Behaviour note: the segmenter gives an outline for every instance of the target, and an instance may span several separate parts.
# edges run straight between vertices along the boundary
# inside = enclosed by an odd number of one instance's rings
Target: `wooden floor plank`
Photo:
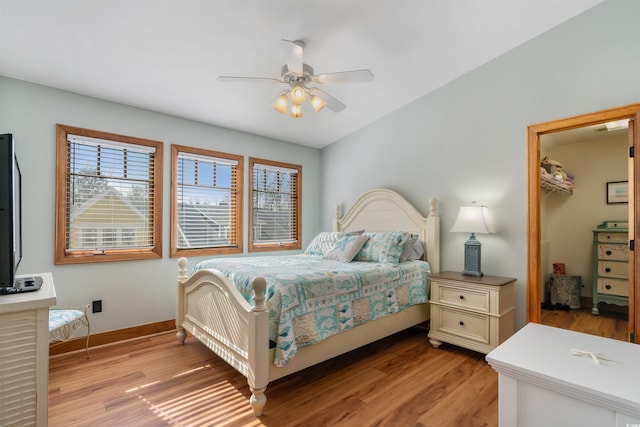
[[[598,316],[591,314],[591,307],[583,307],[579,309],[573,309],[568,311],[560,310],[553,310],[541,309],[541,323],[546,325],[553,326],[565,329],[624,341],[628,341],[628,317],[625,312],[603,309],[601,309]]]
[[[174,332],[93,348],[87,360],[83,351],[53,356],[50,360],[49,393],[49,426],[117,426],[121,427],[134,426],[266,426],[270,427],[339,425],[344,426],[498,426],[497,375],[485,361],[485,355],[444,343],[438,350],[428,345],[424,329],[413,328],[272,383],[267,388],[268,402],[262,417],[255,417],[248,403],[250,392],[245,378],[191,336],[184,345],[178,345]],[[543,323],[578,331],[625,339],[626,323],[620,316],[593,316],[588,309],[567,311],[543,311]]]
[[[135,341],[92,349],[92,358],[87,360],[81,352],[50,357],[49,407],[49,426],[255,426],[310,426],[419,425],[421,417],[446,394],[434,392],[433,388],[448,389],[444,384],[457,369],[456,383],[471,381],[492,384],[497,391],[497,374],[485,363],[483,355],[445,345],[436,350],[427,343],[423,329],[414,328],[269,384],[267,391],[268,402],[263,417],[255,417],[248,403],[250,392],[244,378],[191,336],[180,346],[173,334],[163,334]],[[489,403],[477,416],[487,416],[497,426],[497,396],[487,396]],[[449,398],[447,405],[469,404],[463,399]],[[468,367],[460,370],[459,366],[471,364],[488,369]],[[423,396],[437,396],[434,401],[424,402]]]
[[[484,409],[495,404],[497,407],[497,382],[491,377],[494,373],[491,367],[480,363],[474,363],[474,356],[444,377],[437,386],[443,387],[444,392],[434,405],[417,420],[424,426],[448,426],[452,425],[477,426],[484,426],[497,425],[497,418],[494,410],[485,413]]]

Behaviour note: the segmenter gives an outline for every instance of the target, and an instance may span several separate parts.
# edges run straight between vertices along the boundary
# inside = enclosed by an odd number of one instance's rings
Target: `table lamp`
[[[464,268],[462,275],[475,276],[479,277],[484,275],[481,270],[481,243],[475,238],[475,233],[495,233],[494,229],[489,223],[487,218],[488,210],[486,206],[477,205],[476,202],[472,202],[472,206],[461,206],[456,220],[450,232],[466,232],[471,233],[470,237],[465,243]]]

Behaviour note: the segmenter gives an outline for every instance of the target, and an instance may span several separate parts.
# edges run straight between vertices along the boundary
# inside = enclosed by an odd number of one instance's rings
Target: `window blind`
[[[66,245],[66,253],[92,251],[104,253],[116,250],[150,249],[154,247],[154,223],[153,204],[155,196],[154,182],[155,166],[155,148],[141,145],[68,134],[67,139],[67,189],[66,206],[67,210]]]
[[[298,183],[299,173],[297,169],[287,168],[264,164],[254,163],[252,169],[252,190],[253,198],[252,202],[253,226],[253,242],[260,244],[283,244],[297,241],[299,215],[298,211]]]
[[[178,152],[177,159],[177,182],[176,197],[177,225],[175,232],[176,249],[220,248],[237,246],[239,234],[237,228],[239,194],[238,160],[182,152]]]

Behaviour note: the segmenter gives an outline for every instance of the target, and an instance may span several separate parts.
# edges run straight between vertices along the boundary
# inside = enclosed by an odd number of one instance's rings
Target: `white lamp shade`
[[[482,233],[496,233],[488,220],[488,210],[486,206],[462,206],[459,211],[458,216],[453,226],[450,231],[455,232]]]

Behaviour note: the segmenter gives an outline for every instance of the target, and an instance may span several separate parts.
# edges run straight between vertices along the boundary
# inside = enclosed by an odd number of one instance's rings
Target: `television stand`
[[[56,295],[51,272],[18,276],[17,278],[30,280],[36,278],[42,281],[40,290],[36,292],[26,292],[0,296],[0,346],[3,350],[3,362],[0,366],[0,390],[6,391],[3,395],[3,402],[8,404],[0,405],[0,425],[27,425],[46,426],[48,411],[48,369],[49,363],[48,329],[49,307],[56,304]]]

